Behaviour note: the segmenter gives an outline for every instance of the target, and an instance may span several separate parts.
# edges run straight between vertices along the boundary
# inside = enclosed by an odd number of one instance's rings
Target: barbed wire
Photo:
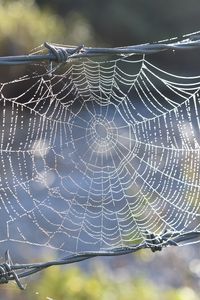
[[[160,42],[156,43],[150,43],[138,45],[129,46],[125,47],[105,48],[96,48],[86,47],[83,45],[77,46],[65,46],[47,43],[46,41],[44,44],[44,48],[48,49],[48,53],[11,56],[6,56],[0,57],[0,65],[8,65],[29,64],[37,62],[47,61],[51,62],[60,63],[64,63],[71,59],[99,56],[106,55],[117,55],[121,56],[131,54],[141,54],[147,55],[169,50],[194,50],[200,48],[200,35],[196,34],[191,36],[186,39],[172,43],[168,42],[164,43]]]
[[[77,262],[96,257],[109,256],[116,256],[128,254],[133,253],[139,250],[144,249],[149,249],[153,252],[160,251],[165,247],[170,246],[178,246],[182,242],[197,239],[200,235],[200,231],[194,232],[189,232],[181,233],[177,231],[172,232],[170,231],[166,231],[160,235],[156,235],[148,231],[145,232],[146,238],[144,242],[138,244],[125,247],[109,249],[104,251],[76,253],[77,254],[70,255],[61,259],[42,263],[24,264],[13,264],[8,250],[6,251],[5,256],[5,262],[0,265],[0,284],[8,283],[11,281],[15,281],[19,288],[23,290],[25,288],[20,281],[20,277],[21,278],[27,277],[33,274],[41,271],[52,266],[65,265]]]

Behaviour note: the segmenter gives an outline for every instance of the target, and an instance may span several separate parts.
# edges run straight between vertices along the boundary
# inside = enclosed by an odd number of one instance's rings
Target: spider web
[[[29,75],[1,84],[0,139],[0,214],[1,222],[0,241],[3,248],[18,247],[20,251],[33,246],[43,249],[49,248],[66,253],[76,253],[86,251],[95,251],[143,243],[146,239],[146,230],[159,234],[166,230],[184,232],[199,230],[200,218],[199,192],[200,188],[199,164],[200,158],[200,124],[199,120],[200,104],[199,92],[200,84],[200,75],[189,76],[179,72],[175,74],[153,62],[151,58],[139,55],[72,60],[51,73],[46,72],[46,65],[34,66]]]

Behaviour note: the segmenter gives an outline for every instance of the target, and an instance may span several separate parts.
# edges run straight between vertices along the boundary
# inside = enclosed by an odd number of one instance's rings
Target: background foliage
[[[118,46],[154,41],[199,30],[199,18],[200,4],[199,0],[172,0],[164,1],[156,0],[152,1],[142,0],[90,0],[23,0],[19,1],[7,0],[0,0],[0,55],[7,55],[23,54],[40,45],[45,41],[69,44],[74,44]],[[133,299],[148,300],[152,299],[173,300],[194,300],[199,299],[200,272],[199,251],[188,248],[181,257],[180,252],[169,249],[168,254],[164,252],[161,256],[143,253],[133,256],[128,256],[126,264],[121,257],[111,261],[104,260],[95,266],[91,261],[92,268],[88,271],[86,263],[79,269],[80,264],[63,268],[52,268],[43,272],[39,278],[35,277],[28,285],[26,292],[21,292],[12,284],[0,289],[0,299],[48,299],[60,300],[69,299],[83,300],[90,299],[97,300],[101,299],[106,300],[126,300]],[[0,77],[7,77],[10,68],[4,69]],[[128,271],[128,267],[133,268],[132,272]]]

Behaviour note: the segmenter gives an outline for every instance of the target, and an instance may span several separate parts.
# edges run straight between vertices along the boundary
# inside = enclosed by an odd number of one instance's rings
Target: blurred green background
[[[164,1],[156,0],[152,1],[142,0],[81,0],[23,0],[19,1],[5,0],[0,0],[0,49],[1,55],[6,55],[28,51],[46,41],[69,44],[84,44],[88,46],[96,45],[101,46],[105,45],[110,46],[120,46],[141,43],[149,41],[156,41],[170,37],[179,36],[183,34],[199,30],[199,20],[200,2],[197,0],[172,0]]]
[[[13,55],[26,53],[47,41],[51,42],[77,45],[82,44],[89,46],[120,46],[160,40],[200,30],[199,20],[200,0],[170,0],[166,1],[156,0],[152,1],[146,0],[42,0],[5,1],[0,0],[0,55]],[[41,299],[54,300],[75,299],[79,300],[94,299],[115,300],[119,299],[126,300],[138,299],[143,300],[159,299],[168,300],[199,300],[200,272],[199,248],[187,247],[179,249],[168,249],[158,254],[152,254],[149,250],[137,254],[124,257],[104,259],[95,259],[84,263],[62,268],[52,268],[43,272],[38,276],[27,279],[27,290],[21,293],[13,283],[5,286],[0,286],[0,299]],[[1,77],[7,76],[5,67]]]

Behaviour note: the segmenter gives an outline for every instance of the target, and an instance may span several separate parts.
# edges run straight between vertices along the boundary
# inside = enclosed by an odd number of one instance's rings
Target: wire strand
[[[0,284],[4,284],[14,280],[17,284],[20,289],[24,289],[24,287],[21,283],[19,279],[22,278],[27,277],[33,274],[41,271],[52,266],[61,265],[65,265],[81,261],[99,256],[99,257],[108,256],[116,256],[128,254],[133,253],[139,250],[144,249],[149,249],[153,252],[160,251],[165,247],[172,246],[179,246],[179,243],[186,241],[192,240],[198,238],[200,235],[200,231],[194,232],[185,232],[185,233],[166,231],[160,235],[156,235],[150,232],[146,231],[146,236],[147,238],[145,242],[127,247],[116,248],[103,251],[95,252],[86,252],[70,255],[61,259],[42,263],[24,264],[13,264],[8,250],[6,251],[5,256],[5,262],[2,264],[0,264]]]
[[[124,47],[106,48],[98,48],[84,47],[83,45],[71,47],[64,46],[51,44],[46,42],[44,44],[44,48],[48,50],[48,53],[44,54],[36,54],[13,56],[6,56],[0,57],[0,65],[7,65],[30,64],[35,62],[50,61],[48,62],[64,63],[71,59],[75,59],[79,58],[99,56],[106,55],[119,55],[121,56],[131,54],[152,54],[164,51],[171,50],[194,50],[200,48],[200,35],[195,35],[190,38],[185,39],[174,43],[151,43]]]

